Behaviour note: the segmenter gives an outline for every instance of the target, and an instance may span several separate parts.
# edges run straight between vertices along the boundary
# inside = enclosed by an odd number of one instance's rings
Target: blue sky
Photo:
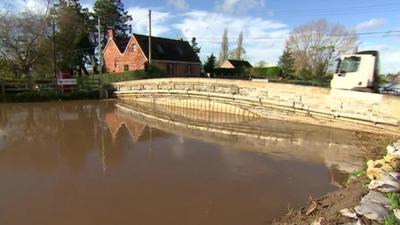
[[[234,48],[240,31],[244,31],[244,46],[247,52],[247,58],[253,63],[264,60],[271,64],[275,64],[282,52],[286,37],[292,29],[307,22],[323,18],[333,23],[340,23],[361,33],[379,32],[393,30],[400,30],[400,0],[337,0],[333,1],[309,0],[206,0],[199,1],[189,0],[124,0],[125,9],[133,16],[134,33],[147,33],[147,12],[150,8],[153,12],[153,31],[155,35],[173,38],[182,38],[189,39],[194,36],[198,38],[198,42],[202,48],[201,55],[202,60],[212,53],[218,56],[223,29],[228,28],[231,48]],[[381,50],[381,72],[400,72],[400,33],[390,34],[360,35],[360,50],[373,49]],[[43,0],[15,0],[33,7]],[[91,8],[95,0],[81,0],[82,5]],[[261,37],[264,39],[254,39],[254,37]]]

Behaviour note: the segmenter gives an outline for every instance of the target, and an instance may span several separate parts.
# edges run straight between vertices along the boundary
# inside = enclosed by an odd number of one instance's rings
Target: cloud
[[[365,22],[360,23],[355,27],[357,31],[368,30],[377,28],[382,26],[386,24],[387,21],[385,19],[379,18],[373,18],[367,21],[363,21]]]
[[[247,53],[246,55],[251,62],[255,63],[261,60],[265,60],[270,63],[275,63],[281,54],[287,36],[290,31],[286,24],[257,17],[245,16],[230,16],[219,13],[215,13],[203,11],[193,11],[183,14],[182,20],[174,25],[174,28],[179,30],[187,40],[195,36],[202,48],[201,53],[202,59],[212,53],[218,56],[223,32],[225,28],[229,31],[230,49],[236,48],[236,42],[239,34],[243,29],[244,35],[244,47]]]
[[[18,0],[10,1],[12,0],[7,0],[4,2],[0,2],[0,6],[3,10],[7,10],[11,11],[18,12],[26,10],[32,11],[39,14],[43,14],[46,12],[48,4],[47,0]]]
[[[217,57],[220,50],[220,46],[224,29],[228,29],[230,44],[230,49],[234,49],[240,32],[244,31],[244,47],[246,51],[247,59],[253,63],[263,60],[273,64],[277,61],[282,52],[285,41],[290,31],[286,24],[276,21],[264,19],[260,17],[233,15],[228,15],[221,13],[198,10],[194,10],[187,12],[173,15],[160,9],[155,9],[153,16],[153,34],[157,36],[174,37],[181,37],[188,40],[195,36],[201,48],[200,58],[203,60],[213,52]],[[148,31],[148,9],[139,7],[133,7],[128,9],[133,18],[133,31],[136,33],[142,33],[146,34]]]
[[[380,55],[380,72],[385,74],[386,73],[395,73],[400,71],[400,48],[398,47],[391,46],[384,44],[372,44],[366,43],[361,45],[359,50],[378,50]]]
[[[258,7],[264,7],[266,1],[262,0],[221,0],[216,3],[216,8],[220,11],[224,13],[243,13],[251,9]]]
[[[147,8],[136,7],[132,7],[127,9],[128,13],[132,16],[133,20],[132,22],[133,32],[137,33],[146,34],[148,33],[148,13],[149,13]],[[168,12],[163,12],[160,10],[155,9],[157,10],[152,10],[152,34],[158,36],[156,35],[161,35],[166,33],[170,31],[171,29],[167,22],[171,19],[172,19],[172,15]]]
[[[166,2],[170,5],[171,5],[180,10],[185,10],[189,9],[189,4],[184,0],[169,0]]]

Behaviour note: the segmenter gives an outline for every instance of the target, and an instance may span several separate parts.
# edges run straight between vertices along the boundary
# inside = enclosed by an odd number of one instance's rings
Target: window
[[[361,58],[362,57],[357,57],[351,56],[353,57],[347,57],[342,60],[340,64],[340,73],[346,73],[357,72],[360,64]]]
[[[129,66],[130,65],[126,64],[124,66],[124,71],[129,71]]]
[[[119,59],[115,59],[115,68],[118,68],[119,66]]]
[[[137,47],[136,44],[132,44],[131,47],[131,52],[136,52]]]
[[[192,65],[187,65],[186,68],[186,75],[191,76],[192,74]]]

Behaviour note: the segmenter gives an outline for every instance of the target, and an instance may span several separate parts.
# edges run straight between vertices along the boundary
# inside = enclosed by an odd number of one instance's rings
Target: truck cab
[[[331,88],[336,89],[359,90],[372,89],[376,81],[378,70],[378,63],[379,55],[377,51],[364,51],[354,54],[341,56],[337,61],[336,71],[331,82]]]

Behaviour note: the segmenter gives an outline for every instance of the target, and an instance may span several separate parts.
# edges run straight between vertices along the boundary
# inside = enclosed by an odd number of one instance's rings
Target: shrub
[[[147,70],[146,73],[147,76],[144,78],[159,78],[164,76],[165,74],[165,70],[162,68],[158,66],[154,65],[150,65]]]
[[[277,79],[280,77],[282,72],[280,67],[276,66],[274,67],[260,67],[252,68],[251,71],[251,76],[257,78],[262,78]]]

